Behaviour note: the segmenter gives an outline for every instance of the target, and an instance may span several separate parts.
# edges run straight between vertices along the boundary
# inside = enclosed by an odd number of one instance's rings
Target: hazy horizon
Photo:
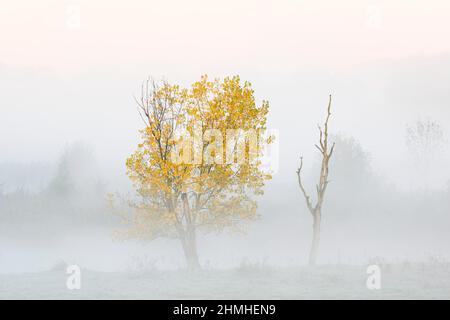
[[[251,83],[257,101],[269,100],[268,128],[278,131],[279,154],[277,171],[264,187],[264,194],[257,198],[259,219],[245,226],[246,233],[201,234],[198,238],[200,262],[208,270],[232,269],[250,263],[285,268],[305,265],[311,240],[312,220],[298,186],[296,172],[302,155],[307,189],[314,195],[320,159],[315,145],[319,136],[317,125],[324,122],[328,96],[332,95],[331,139],[337,142],[336,153],[330,164],[330,184],[324,206],[321,250],[318,262],[323,265],[364,265],[373,260],[393,263],[450,260],[450,105],[450,81],[449,2],[441,0],[411,0],[279,1],[209,1],[205,0],[181,1],[129,1],[45,0],[37,2],[18,0],[5,3],[0,11],[0,254],[0,274],[53,271],[61,263],[75,263],[94,271],[127,271],[145,263],[165,271],[184,267],[183,255],[178,240],[135,241],[119,242],[112,235],[122,225],[106,206],[106,195],[113,192],[132,199],[137,194],[126,174],[125,160],[135,151],[140,140],[139,131],[143,127],[134,98],[140,94],[141,84],[148,76],[186,87],[204,75],[220,79],[235,75]],[[408,145],[408,128],[429,122],[438,127],[438,135],[420,147]]]

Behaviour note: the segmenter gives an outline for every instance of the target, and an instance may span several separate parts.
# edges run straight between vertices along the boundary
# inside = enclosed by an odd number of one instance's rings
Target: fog
[[[126,198],[134,197],[136,193],[126,174],[125,161],[139,143],[139,130],[143,128],[134,99],[139,94],[142,81],[151,76],[186,86],[208,73],[211,78],[235,75],[251,82],[257,99],[270,101],[268,127],[278,131],[278,166],[264,189],[264,195],[257,197],[259,220],[243,225],[242,233],[229,232],[198,235],[199,262],[204,270],[232,270],[236,268],[293,268],[306,266],[312,235],[312,219],[298,185],[296,173],[301,155],[304,160],[305,186],[314,195],[320,167],[320,158],[315,146],[319,137],[317,125],[324,122],[328,95],[332,94],[331,140],[336,142],[336,151],[330,163],[330,184],[325,198],[318,265],[366,266],[371,263],[426,263],[430,261],[447,261],[450,257],[450,90],[450,54],[438,37],[426,40],[422,34],[418,46],[395,45],[395,37],[378,43],[379,50],[375,53],[357,46],[359,37],[352,36],[341,44],[330,41],[305,51],[293,38],[302,36],[285,26],[278,26],[267,36],[275,42],[266,44],[259,36],[252,47],[241,34],[234,47],[244,49],[239,52],[225,50],[209,60],[194,58],[197,48],[186,45],[187,56],[183,59],[173,52],[181,45],[164,43],[161,49],[171,53],[150,55],[147,49],[141,52],[124,40],[120,55],[114,51],[108,56],[105,47],[92,46],[91,40],[73,40],[91,47],[92,59],[85,58],[86,46],[79,58],[62,48],[53,62],[48,53],[54,47],[52,31],[39,28],[44,48],[29,47],[40,54],[14,56],[12,48],[27,51],[8,37],[7,48],[0,55],[0,270],[4,280],[8,275],[54,271],[68,264],[75,264],[86,270],[98,272],[132,272],[150,270],[182,270],[186,267],[179,240],[162,238],[151,241],[117,239],[113,234],[124,226],[107,205],[107,194],[118,194]],[[428,122],[437,125],[441,134],[427,146],[408,144],[408,128]],[[129,39],[145,33],[139,25],[127,25],[118,39]],[[384,3],[386,24],[381,32],[388,33],[391,14],[396,17],[398,8]],[[428,21],[439,18],[439,1],[426,13]],[[266,4],[249,20],[255,22],[260,15],[270,17],[270,5]],[[106,29],[114,16],[107,16],[102,31],[108,43],[113,34]],[[81,38],[91,24],[90,11],[86,8],[87,22],[76,37]],[[423,31],[427,34],[449,28],[443,22]],[[338,57],[320,56],[321,49],[336,49]],[[281,21],[287,13],[281,9],[273,13]],[[292,32],[274,41],[284,27]],[[357,8],[349,0],[346,11],[353,12]],[[212,9],[206,6],[205,12],[194,12],[199,16],[208,15]],[[288,54],[279,54],[287,47],[297,49]],[[409,32],[405,44],[415,41]],[[312,45],[314,37],[309,35],[305,41]],[[415,7],[426,6],[425,2],[416,2]],[[226,38],[228,33],[221,29],[220,36]],[[247,35],[260,34],[251,28]],[[304,5],[314,13],[317,7]],[[329,30],[315,29],[316,35]],[[268,52],[257,53],[267,45]],[[17,40],[25,36],[18,30]],[[80,2],[82,10],[90,5]],[[15,296],[13,291],[2,296]],[[190,26],[194,35],[198,28]],[[327,13],[319,18],[326,21]],[[350,48],[354,42],[356,53]]]

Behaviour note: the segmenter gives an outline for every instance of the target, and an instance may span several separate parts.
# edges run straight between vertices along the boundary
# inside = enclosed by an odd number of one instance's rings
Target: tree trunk
[[[198,257],[197,249],[196,236],[196,227],[191,215],[187,194],[183,193],[181,197],[183,204],[183,215],[186,221],[185,229],[183,231],[183,227],[180,227],[181,231],[179,233],[182,244],[187,266],[189,271],[201,269]]]
[[[314,145],[320,152],[322,156],[322,163],[320,173],[319,183],[316,185],[317,197],[317,202],[314,206],[302,182],[301,174],[303,167],[303,157],[300,158],[300,166],[296,172],[298,177],[298,183],[307,205],[308,209],[313,217],[313,236],[309,258],[309,265],[311,266],[315,265],[319,246],[320,238],[321,216],[321,212],[325,194],[329,182],[328,178],[329,172],[329,162],[333,154],[335,146],[335,142],[329,149],[328,138],[328,125],[331,114],[331,96],[330,94],[327,112],[327,116],[323,128],[319,126],[320,135],[319,144]]]
[[[321,217],[321,213],[320,211],[316,211],[313,215],[313,236],[312,243],[310,251],[309,260],[309,264],[310,266],[314,266],[316,262],[317,255],[320,241],[320,231]]]
[[[186,261],[187,267],[190,271],[202,269],[201,268],[199,261],[197,249],[196,236],[195,228],[191,227],[189,227],[186,233],[184,238],[182,240],[182,244],[185,257]]]

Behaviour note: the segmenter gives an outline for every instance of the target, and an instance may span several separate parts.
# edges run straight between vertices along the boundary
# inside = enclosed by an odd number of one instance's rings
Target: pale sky
[[[333,93],[336,112],[332,130],[357,137],[390,177],[403,164],[399,152],[404,144],[405,124],[421,117],[439,118],[445,128],[450,128],[448,84],[450,80],[450,2],[446,0],[279,0],[275,1],[261,0],[144,0],[42,0],[38,1],[0,0],[0,139],[1,161],[47,161],[57,158],[65,144],[80,140],[92,145],[105,165],[111,164],[123,171],[123,162],[136,146],[140,124],[132,96],[138,92],[142,80],[149,76],[164,77],[173,82],[184,84],[195,81],[204,73],[220,77],[237,74],[254,85],[256,98],[270,101],[269,123],[272,129],[280,130],[281,168],[290,179],[300,154],[314,153],[313,143],[316,138],[316,124],[321,121],[328,94]]]
[[[166,74],[176,74],[181,67],[185,71],[199,68],[221,71],[230,68],[252,70],[297,70],[305,68],[322,68],[341,69],[379,59],[396,59],[419,55],[441,54],[450,51],[449,31],[450,27],[450,2],[443,0],[347,0],[340,1],[324,0],[313,1],[291,0],[229,0],[225,1],[203,0],[132,0],[126,1],[104,0],[44,0],[38,1],[2,0],[0,10],[0,65],[50,70],[61,73],[72,72],[90,72],[94,70],[132,70],[143,64],[152,64],[153,70]],[[77,11],[80,23],[77,29]]]

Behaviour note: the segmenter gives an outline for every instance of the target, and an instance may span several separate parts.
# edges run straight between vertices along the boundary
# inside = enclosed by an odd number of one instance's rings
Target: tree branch
[[[310,200],[310,198],[307,193],[306,190],[303,185],[301,176],[301,172],[303,168],[303,157],[301,157],[300,160],[300,165],[296,172],[298,177],[298,183],[306,202],[307,206],[309,210],[312,215],[314,214],[314,210]]]

